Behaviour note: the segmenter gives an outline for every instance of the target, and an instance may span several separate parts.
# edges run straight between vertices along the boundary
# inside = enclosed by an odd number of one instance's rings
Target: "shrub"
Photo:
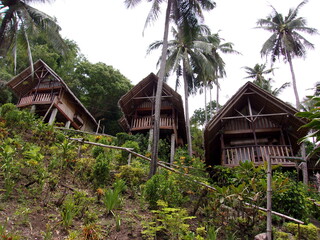
[[[284,173],[276,172],[274,175],[274,179],[281,180],[281,179],[285,180],[285,185],[284,183],[282,187],[278,186],[273,186],[274,191],[272,197],[272,207],[274,211],[277,211],[298,219],[300,219],[303,221],[308,221],[311,213],[313,203],[308,199],[306,186],[302,183],[287,177],[288,173]],[[278,188],[282,188],[282,190]]]
[[[17,153],[16,152],[17,150],[13,139],[9,138],[7,138],[5,142],[0,146],[0,173],[3,174],[4,180],[4,186],[6,191],[5,196],[6,198],[9,197],[12,192],[15,185],[16,179],[18,175],[21,166],[15,161]]]
[[[116,176],[121,179],[124,179],[128,185],[132,187],[140,185],[144,180],[145,173],[144,173],[143,169],[131,166],[132,165],[124,165],[119,167],[119,172]]]
[[[129,141],[133,141],[138,143],[139,145],[140,152],[143,153],[146,151],[149,143],[148,142],[148,134],[144,135],[145,134],[140,134],[130,135],[126,133],[121,132],[116,134],[117,139],[116,140],[116,144],[117,146],[121,146],[126,143],[125,142]]]
[[[172,206],[179,206],[187,200],[183,195],[179,185],[175,177],[175,174],[169,173],[165,171],[160,174],[156,174],[146,182],[144,192],[145,198],[148,202],[151,209],[157,209],[157,200],[162,200],[168,202]]]
[[[310,223],[311,224],[305,225],[300,225],[300,232],[301,236],[300,237],[304,240],[315,240],[319,239],[320,235],[320,229]],[[297,237],[299,232],[298,229],[298,224],[292,223],[285,223],[284,226],[285,230],[291,233]]]
[[[95,183],[96,188],[98,187],[105,186],[110,174],[109,173],[109,164],[110,162],[108,158],[105,153],[100,153],[97,157],[93,169],[94,185]]]
[[[170,160],[170,151],[171,147],[169,141],[166,139],[159,139],[159,143],[158,143],[159,145],[158,150],[159,148],[158,156],[159,160],[166,162],[169,162]]]
[[[279,231],[275,231],[273,235],[275,240],[288,240],[292,239],[291,236],[291,234],[284,232]]]
[[[132,148],[134,152],[140,152],[139,144],[137,142],[133,141],[127,141],[120,147],[128,148]],[[119,165],[123,165],[127,163],[129,155],[129,152],[126,151],[122,151],[121,153],[121,157],[122,158],[118,159],[119,163]]]
[[[172,208],[168,207],[168,203],[160,200],[156,202],[160,210],[155,210],[151,211],[156,215],[154,221],[150,222],[144,222],[143,224],[145,230],[141,233],[146,236],[150,239],[154,239],[156,236],[161,234],[161,236],[165,235],[169,239],[185,239],[184,237],[190,235],[189,224],[186,223],[187,220],[196,218],[192,216],[188,216],[186,209],[176,208]]]

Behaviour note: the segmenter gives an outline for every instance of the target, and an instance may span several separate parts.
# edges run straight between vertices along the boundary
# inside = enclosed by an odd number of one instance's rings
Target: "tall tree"
[[[244,68],[247,75],[248,73],[248,76],[244,78],[249,79],[253,79],[255,83],[262,86],[265,82],[266,80],[265,75],[267,75],[274,72],[274,68],[271,68],[267,69],[266,64],[256,64],[253,68],[246,66]]]
[[[150,164],[150,168],[149,177],[150,179],[156,172],[157,166],[158,150],[158,146],[160,131],[160,117],[161,99],[163,83],[164,78],[165,74],[165,57],[167,49],[168,36],[169,28],[169,24],[172,4],[173,0],[168,0],[167,5],[165,21],[163,40],[162,56],[161,61],[158,81],[156,95],[155,104],[155,108],[154,127],[153,132],[152,155],[152,159]],[[153,0],[151,9],[147,18],[145,26],[152,21],[157,19],[160,12],[160,5],[164,0]],[[125,0],[127,7],[133,7],[142,0]]]
[[[152,159],[150,167],[149,177],[153,176],[156,172],[157,167],[158,149],[160,118],[161,100],[162,88],[165,75],[166,56],[168,43],[169,21],[172,19],[177,23],[181,24],[187,21],[182,21],[195,14],[198,16],[203,17],[202,13],[202,9],[211,9],[216,5],[210,0],[185,0],[181,1],[177,0],[167,0],[167,4],[165,20],[164,32],[160,66],[159,75],[158,73],[159,78],[157,86],[156,96],[155,103],[155,110],[154,127],[153,134],[152,155]],[[160,12],[160,4],[165,0],[152,0],[152,7],[150,11],[146,21],[146,25],[150,22],[156,20]],[[127,7],[133,7],[137,4],[141,2],[141,0],[125,0]]]
[[[29,35],[33,35],[39,32],[45,32],[51,38],[49,38],[59,49],[64,50],[65,46],[63,41],[59,33],[60,29],[54,18],[30,6],[29,3],[36,3],[43,2],[47,3],[51,0],[2,0],[0,3],[0,16],[2,19],[0,29],[0,56],[5,56],[10,48],[13,48],[14,56],[14,62],[16,62],[16,47],[17,41],[19,37],[24,40],[27,50],[29,60],[31,68],[33,68],[33,61],[31,52],[31,48],[29,40]]]
[[[283,56],[285,62],[289,63],[291,73],[292,77],[292,84],[296,101],[296,107],[299,111],[300,107],[300,102],[292,60],[295,57],[304,57],[306,54],[306,48],[311,48],[312,50],[315,46],[311,43],[300,34],[300,32],[309,34],[313,35],[319,33],[316,29],[308,27],[307,28],[306,19],[301,17],[298,17],[298,13],[301,7],[309,1],[304,0],[294,9],[290,9],[288,15],[285,17],[281,14],[272,6],[273,12],[264,19],[259,19],[257,22],[258,28],[263,29],[272,33],[272,34],[263,45],[261,51],[261,55],[267,56],[271,55],[271,61],[275,62],[277,57]]]
[[[209,51],[205,51],[205,56],[208,61],[203,61],[204,65],[202,69],[201,73],[198,73],[199,80],[205,83],[204,86],[207,86],[207,83],[211,84],[214,83],[217,87],[217,93],[216,100],[217,106],[216,110],[219,111],[219,91],[220,87],[219,82],[219,78],[222,78],[226,76],[225,63],[221,55],[222,54],[240,54],[239,52],[233,49],[233,43],[229,42],[223,42],[224,39],[220,38],[219,33],[201,37],[202,41],[206,42],[210,46]]]
[[[115,135],[116,133],[121,131],[121,129],[117,122],[120,118],[122,114],[117,104],[121,96],[130,90],[132,86],[129,80],[125,77],[117,70],[112,67],[100,62],[93,64],[84,60],[79,63],[76,67],[76,69],[71,78],[68,79],[67,83],[76,95],[97,120],[101,120],[101,124],[105,126],[105,131],[109,134]]]
[[[184,98],[185,112],[187,135],[188,154],[192,157],[192,149],[191,132],[189,114],[189,109],[188,98],[190,94],[195,94],[197,90],[198,86],[195,75],[194,70],[201,67],[202,61],[206,61],[203,52],[207,50],[206,44],[198,39],[200,35],[210,33],[210,31],[207,26],[203,25],[197,25],[195,24],[192,29],[190,26],[188,32],[185,30],[181,30],[179,31],[172,27],[172,34],[174,39],[168,42],[167,56],[166,67],[166,75],[176,74],[176,86],[180,84],[180,77],[182,77],[184,84]],[[164,43],[161,41],[156,41],[149,46],[147,53],[151,51],[159,48]]]
[[[244,78],[248,78],[253,79],[253,83],[265,90],[271,93],[272,95],[277,96],[286,88],[290,86],[290,82],[286,82],[283,84],[278,88],[273,88],[272,84],[271,83],[275,81],[271,78],[265,79],[265,75],[272,73],[275,69],[273,68],[266,69],[266,64],[256,64],[253,68],[245,66],[244,68],[248,76]]]

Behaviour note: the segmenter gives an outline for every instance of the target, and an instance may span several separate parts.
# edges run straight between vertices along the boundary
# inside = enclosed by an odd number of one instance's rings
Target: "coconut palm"
[[[192,153],[192,147],[191,134],[189,114],[189,109],[188,98],[191,94],[195,94],[198,88],[194,72],[195,68],[200,68],[200,62],[206,60],[202,52],[204,51],[203,46],[206,43],[202,43],[197,39],[200,34],[207,33],[211,32],[206,25],[194,25],[194,27],[187,30],[181,27],[179,31],[172,27],[172,34],[174,39],[169,41],[168,44],[166,64],[166,75],[176,74],[176,89],[180,82],[180,78],[182,77],[184,84],[184,99],[187,136],[188,152],[191,157]],[[157,49],[162,46],[163,42],[161,41],[157,41],[149,45],[149,47],[146,53],[150,53],[150,51]]]
[[[275,68],[272,68],[266,69],[266,64],[257,64],[252,68],[247,66],[243,67],[245,70],[246,74],[248,74],[248,76],[244,78],[247,79],[255,79],[253,80],[257,83],[259,83],[262,85],[266,80],[265,75],[272,73],[273,73],[274,69]]]
[[[65,50],[65,45],[63,40],[59,34],[60,27],[56,23],[55,19],[44,13],[30,6],[29,3],[50,2],[50,0],[2,0],[0,3],[0,18],[2,19],[0,29],[0,56],[5,56],[10,48],[13,47],[14,51],[14,63],[16,66],[16,46],[17,40],[19,36],[25,41],[31,68],[33,68],[33,63],[30,45],[28,35],[31,34],[35,34],[39,32],[45,32],[49,37],[54,45],[61,50]]]
[[[196,15],[203,18],[202,9],[209,10],[213,9],[215,5],[211,0],[167,0],[167,6],[166,11],[164,31],[162,51],[161,56],[161,60],[159,74],[159,78],[158,82],[155,103],[155,110],[154,127],[153,134],[152,155],[152,159],[150,167],[149,177],[153,176],[156,172],[157,165],[158,149],[159,133],[159,129],[161,101],[161,96],[163,83],[165,75],[166,56],[168,40],[169,25],[169,21],[173,19],[175,23],[182,24],[186,22],[185,20],[190,16]],[[160,6],[165,0],[147,0],[148,2],[152,1],[152,7],[147,18],[145,26],[147,26],[151,22],[157,19],[160,12]],[[126,7],[134,7],[143,0],[125,0]]]
[[[245,66],[244,68],[248,76],[244,78],[249,79],[247,78],[254,79],[253,83],[257,85],[263,89],[271,93],[272,95],[277,96],[286,88],[290,86],[290,82],[286,82],[279,87],[280,88],[274,88],[273,90],[271,83],[273,82],[272,78],[265,79],[265,75],[272,73],[275,69],[273,68],[266,69],[266,64],[256,64],[253,68]]]
[[[233,43],[229,42],[221,43],[225,39],[220,38],[219,33],[206,36],[202,36],[202,41],[208,43],[210,48],[209,51],[205,51],[205,57],[209,60],[202,63],[206,64],[202,66],[202,69],[206,69],[202,73],[198,73],[198,75],[202,81],[207,82],[210,84],[214,83],[217,88],[217,93],[216,100],[217,106],[216,110],[219,111],[219,91],[220,87],[219,82],[219,78],[222,78],[226,76],[225,63],[220,54],[240,54],[239,52],[233,49]]]
[[[158,150],[158,146],[160,130],[160,120],[161,98],[163,84],[163,80],[165,75],[165,59],[167,48],[168,41],[169,23],[172,10],[172,4],[173,0],[168,0],[167,3],[165,22],[163,40],[163,45],[161,57],[162,60],[160,66],[159,77],[158,81],[155,102],[155,108],[153,136],[152,153],[150,166],[149,179],[156,173],[157,166]],[[145,27],[151,22],[157,19],[160,12],[160,5],[164,0],[153,0],[151,9],[147,18],[146,22]],[[125,0],[125,3],[128,8],[136,6],[142,0]]]
[[[289,63],[291,73],[292,77],[292,84],[296,101],[296,108],[299,109],[300,107],[300,103],[299,96],[296,84],[296,79],[293,67],[292,60],[295,57],[304,57],[306,54],[306,48],[311,48],[312,50],[315,46],[311,43],[300,34],[300,32],[307,33],[312,35],[318,33],[316,29],[307,27],[306,25],[306,21],[303,17],[298,17],[298,13],[301,7],[309,1],[304,0],[294,9],[290,9],[288,15],[285,17],[281,14],[272,6],[273,12],[265,19],[259,19],[257,22],[258,28],[266,30],[272,33],[272,34],[267,40],[264,44],[261,50],[261,54],[265,56],[271,56],[272,63],[273,61],[274,63],[277,57],[283,56],[285,62]]]

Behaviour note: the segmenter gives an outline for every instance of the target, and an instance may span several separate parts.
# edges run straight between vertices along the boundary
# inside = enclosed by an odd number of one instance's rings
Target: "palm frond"
[[[144,30],[153,22],[157,20],[159,16],[161,10],[160,8],[160,4],[161,4],[163,0],[153,0],[153,3],[146,19],[144,27]],[[144,31],[143,32],[144,34]]]
[[[126,7],[129,8],[133,8],[141,2],[141,0],[125,0],[124,2]]]
[[[287,17],[286,18],[286,22],[290,22],[296,18],[301,7],[307,3],[308,1],[309,0],[305,0],[303,1],[294,9],[290,9]]]

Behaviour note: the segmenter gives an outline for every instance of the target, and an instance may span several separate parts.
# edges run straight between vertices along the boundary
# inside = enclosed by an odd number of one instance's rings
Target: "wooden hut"
[[[7,86],[10,87],[19,98],[17,105],[20,108],[29,108],[39,116],[42,116],[45,121],[50,123],[59,122],[64,124],[68,128],[71,126],[77,130],[90,131],[95,131],[97,124],[96,120],[73,93],[66,84],[46,63],[41,60],[34,63],[34,75],[32,78],[32,72],[31,67],[27,68],[7,83]]]
[[[237,166],[239,162],[247,160],[252,162],[256,165],[262,164],[266,160],[266,156],[275,156],[292,157],[297,156],[300,149],[298,142],[299,139],[307,134],[308,130],[300,127],[306,123],[305,120],[295,116],[297,110],[293,107],[277,98],[268,92],[262,89],[251,82],[247,82],[234,96],[230,98],[224,106],[210,121],[206,126],[204,134],[205,155],[207,163],[212,165]],[[297,164],[293,161],[289,161],[287,158],[272,159],[272,164],[279,164],[285,167],[292,167]]]
[[[119,121],[120,124],[125,131],[133,134],[150,132],[152,137],[155,100],[158,78],[155,74],[151,73],[124,95],[123,95],[119,101],[119,106],[123,112],[123,116]],[[160,138],[169,138],[171,142],[171,149],[175,146],[186,142],[186,135],[185,120],[182,100],[180,95],[165,83],[163,83],[162,98],[160,115]]]

